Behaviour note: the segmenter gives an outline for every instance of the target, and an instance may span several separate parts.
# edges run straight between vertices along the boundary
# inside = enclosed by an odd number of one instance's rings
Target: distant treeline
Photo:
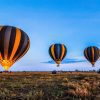
[[[61,71],[63,70],[59,71],[55,71],[57,70],[52,71],[52,74],[56,74],[57,72],[60,73],[58,72],[62,73],[71,72],[69,73],[78,72],[84,72],[88,73],[93,72],[100,73],[100,69],[96,71],[96,70],[83,71],[77,70],[77,69],[74,71]]]
[[[93,70],[85,71],[81,71],[77,69],[74,71],[61,71],[63,70],[57,71],[56,70],[50,71],[0,71],[0,73],[18,73],[16,72],[28,73],[28,72],[31,73],[35,73],[33,72],[37,73],[35,72],[39,73],[37,72],[42,73],[43,72],[55,74],[58,73],[62,73],[71,72],[69,73],[76,72],[88,72],[86,73],[95,72],[100,73],[100,69],[98,70]]]

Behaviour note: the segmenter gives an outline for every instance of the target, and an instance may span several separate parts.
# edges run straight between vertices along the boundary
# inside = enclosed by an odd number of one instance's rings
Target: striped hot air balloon
[[[52,45],[51,45],[49,49],[49,53],[51,57],[57,64],[58,67],[59,65],[66,55],[67,51],[67,50],[64,44],[54,44]]]
[[[91,66],[94,66],[96,62],[99,58],[100,57],[100,53],[99,48],[98,48],[94,46],[89,46],[91,47],[87,47],[84,51],[84,55],[88,61],[93,65]]]
[[[25,55],[28,50],[30,46],[30,41],[28,35],[22,30],[18,28],[11,26],[0,26],[0,62],[2,66],[3,66],[6,71],[8,71],[9,68],[18,60]]]

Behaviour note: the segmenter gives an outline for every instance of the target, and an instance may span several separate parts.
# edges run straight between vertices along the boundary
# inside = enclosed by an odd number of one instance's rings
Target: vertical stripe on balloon
[[[11,29],[11,27],[7,27],[7,29],[5,30],[4,43],[4,59],[7,60],[8,54],[9,44],[11,32],[12,27]]]
[[[65,53],[65,48],[63,44],[61,45],[62,47],[61,46],[62,50],[62,53],[60,59],[62,60]]]
[[[20,41],[21,37],[21,33],[19,29],[17,27],[16,30],[16,36],[14,45],[10,58],[11,61],[14,56],[18,48]]]
[[[54,59],[56,60],[56,59],[54,51],[54,45],[52,45],[51,48],[51,53]]]

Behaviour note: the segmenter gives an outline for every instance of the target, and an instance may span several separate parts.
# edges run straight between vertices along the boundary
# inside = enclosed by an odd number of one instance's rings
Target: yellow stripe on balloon
[[[61,55],[60,60],[62,60],[64,56],[65,50],[64,44],[61,45],[62,50],[62,54]]]
[[[56,58],[54,52],[54,45],[52,45],[51,48],[51,53],[54,59],[56,60]]]
[[[86,58],[88,59],[87,48],[85,51]]]
[[[21,38],[21,32],[17,27],[16,29],[16,34],[14,46],[10,57],[10,59],[11,61],[14,56],[19,46]]]
[[[92,60],[94,63],[94,48],[92,46]]]

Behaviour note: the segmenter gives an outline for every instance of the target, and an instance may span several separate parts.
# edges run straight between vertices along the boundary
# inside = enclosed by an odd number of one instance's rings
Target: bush
[[[53,72],[52,70],[52,74],[56,74],[57,73],[55,69]]]

